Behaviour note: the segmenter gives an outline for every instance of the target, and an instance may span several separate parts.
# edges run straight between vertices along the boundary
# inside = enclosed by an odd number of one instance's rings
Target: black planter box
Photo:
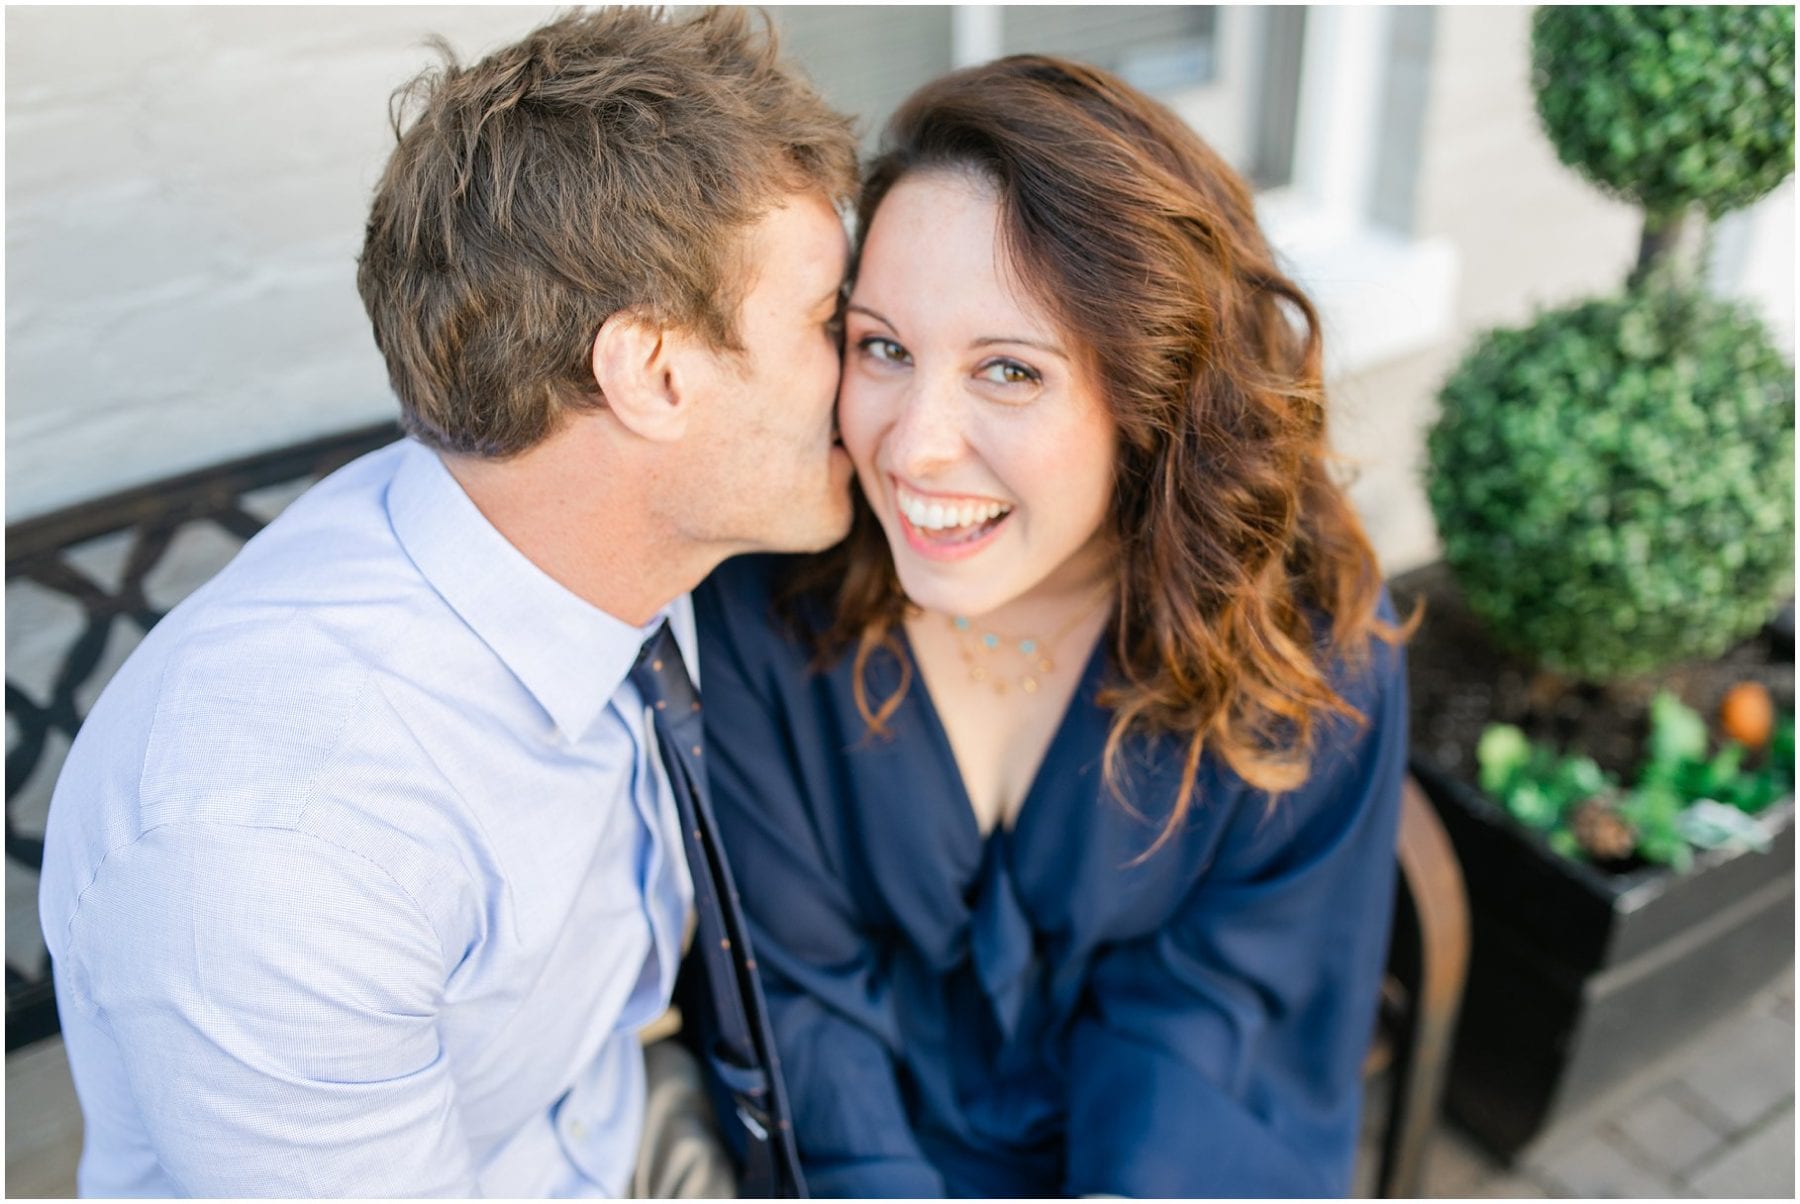
[[[1769,808],[1761,817],[1777,830],[1769,853],[1717,851],[1697,854],[1694,868],[1680,875],[1657,866],[1617,875],[1560,856],[1475,788],[1417,759],[1412,770],[1432,800],[1456,848],[1469,893],[1473,952],[1446,1098],[1449,1111],[1494,1153],[1511,1160],[1551,1123],[1575,1116],[1699,1033],[1790,964],[1794,947],[1794,836],[1792,799]]]

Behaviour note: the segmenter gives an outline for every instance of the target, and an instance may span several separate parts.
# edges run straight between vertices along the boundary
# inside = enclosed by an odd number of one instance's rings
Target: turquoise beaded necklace
[[[1056,671],[1056,663],[1052,655],[1065,637],[1094,611],[1092,607],[1082,609],[1049,639],[1008,636],[992,630],[981,630],[968,616],[956,615],[948,617],[949,627],[956,635],[960,654],[972,681],[990,686],[997,695],[1005,696],[1015,685],[1021,693],[1032,694],[1040,689],[1043,678]],[[1023,667],[1003,668],[999,663],[1015,654],[1023,660]]]

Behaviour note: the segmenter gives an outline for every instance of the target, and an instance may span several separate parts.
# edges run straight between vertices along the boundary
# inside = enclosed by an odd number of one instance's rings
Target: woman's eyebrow
[[[845,312],[856,312],[873,319],[892,329],[897,329],[892,322],[879,312],[859,303],[850,302],[845,305]]]
[[[971,345],[977,347],[995,344],[1012,344],[1028,346],[1055,356],[1065,361],[1069,361],[1069,355],[1056,345],[1031,338],[1019,336],[982,336],[972,341]]]

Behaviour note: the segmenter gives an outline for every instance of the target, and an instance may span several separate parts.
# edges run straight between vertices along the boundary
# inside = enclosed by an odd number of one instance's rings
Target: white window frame
[[[1354,375],[1439,344],[1453,335],[1459,258],[1448,238],[1423,239],[1380,227],[1371,218],[1381,130],[1381,102],[1395,10],[1389,6],[1311,6],[1307,14],[1292,186],[1258,195],[1259,220],[1290,271],[1318,307],[1324,327],[1327,376]]]

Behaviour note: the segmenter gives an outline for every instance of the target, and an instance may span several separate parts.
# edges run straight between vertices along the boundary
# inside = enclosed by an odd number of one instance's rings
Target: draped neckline
[[[901,644],[914,669],[913,686],[903,704],[913,707],[921,718],[940,771],[951,784],[949,801],[958,814],[953,823],[963,847],[980,859],[991,842],[1004,848],[1023,843],[1021,836],[1037,811],[1043,810],[1038,798],[1046,791],[1047,771],[1065,746],[1078,711],[1093,705],[1091,698],[1107,654],[1104,631],[1097,637],[1083,664],[1078,682],[1062,711],[1010,825],[1001,819],[986,836],[981,832],[973,802],[946,729],[928,685],[908,632],[899,624]]]
[[[949,736],[926,685],[910,640],[901,629],[905,654],[913,659],[916,689],[904,703],[913,708],[932,748],[939,775],[949,782],[941,797],[956,814],[949,819],[960,854],[976,867],[971,881],[957,884],[965,913],[965,937],[973,971],[1004,1040],[1009,1042],[1019,1034],[1032,998],[1041,991],[1042,975],[1034,923],[1026,905],[1015,865],[1036,866],[1050,850],[1035,852],[1030,844],[1051,790],[1051,777],[1067,759],[1079,719],[1094,706],[1093,697],[1105,659],[1105,639],[1097,638],[1010,826],[998,822],[986,836],[982,833]],[[1066,824],[1058,839],[1068,839]]]

